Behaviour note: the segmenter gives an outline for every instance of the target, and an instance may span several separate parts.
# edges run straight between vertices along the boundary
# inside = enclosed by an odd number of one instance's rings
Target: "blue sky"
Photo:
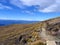
[[[11,20],[27,20],[31,21],[31,20],[33,21],[37,21],[46,20],[51,18],[58,17],[60,16],[60,1],[58,0],[0,0],[0,19]]]

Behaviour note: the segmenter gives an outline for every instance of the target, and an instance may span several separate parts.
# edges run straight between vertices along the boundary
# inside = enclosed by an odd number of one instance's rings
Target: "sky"
[[[52,18],[59,17],[60,15],[60,0],[0,0],[0,19],[9,20],[22,20],[35,21],[39,21],[46,20]]]

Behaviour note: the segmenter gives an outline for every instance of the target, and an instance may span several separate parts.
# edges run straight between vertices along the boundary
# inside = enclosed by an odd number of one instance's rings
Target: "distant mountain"
[[[39,21],[30,21],[18,20],[0,20],[0,26],[3,26],[13,24],[29,24],[34,23]]]

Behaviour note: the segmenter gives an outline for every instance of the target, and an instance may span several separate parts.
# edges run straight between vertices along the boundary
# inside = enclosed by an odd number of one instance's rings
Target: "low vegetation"
[[[58,24],[54,25],[54,29],[56,27],[56,28],[60,28],[60,27],[59,27],[60,26],[60,22],[59,21],[60,21],[60,18],[54,18],[54,19],[46,20],[46,21],[39,22],[34,24],[14,24],[14,25],[10,25],[10,26],[3,26],[3,27],[0,27],[0,45],[25,45],[26,44],[26,45],[31,45],[32,44],[32,45],[46,45],[46,44],[44,44],[45,41],[42,41],[42,40],[39,34],[41,32],[42,28],[45,28],[46,30],[51,30],[51,28],[53,26],[52,24],[54,24],[58,22]],[[39,39],[41,41],[43,42],[35,43],[35,44],[33,44],[35,42],[37,41],[38,42]],[[52,26],[51,25],[52,25]],[[59,25],[59,26],[58,25]],[[53,29],[52,29],[53,30]]]

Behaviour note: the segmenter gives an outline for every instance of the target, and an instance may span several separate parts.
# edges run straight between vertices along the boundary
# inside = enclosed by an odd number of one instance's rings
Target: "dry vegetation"
[[[33,24],[19,24],[18,26],[18,24],[7,26],[0,27],[0,45],[25,45],[25,43],[28,43],[26,45],[45,45],[44,42],[46,41],[41,40],[41,36],[40,38],[39,34],[41,31],[42,26],[43,28],[47,28],[48,26],[51,27],[50,25],[53,24],[58,23],[56,22],[60,23],[60,18],[55,18],[53,19],[52,19],[40,22]],[[59,27],[60,25],[58,26],[57,24],[57,27]],[[48,29],[49,29],[49,28],[48,27]],[[39,40],[41,41],[38,41]]]

